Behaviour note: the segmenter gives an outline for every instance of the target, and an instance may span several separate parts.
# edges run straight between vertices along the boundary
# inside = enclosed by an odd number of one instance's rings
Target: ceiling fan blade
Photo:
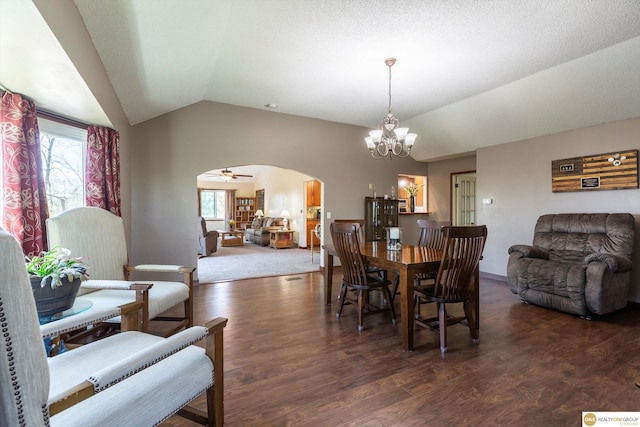
[[[253,177],[252,175],[236,174],[234,174],[234,177]]]

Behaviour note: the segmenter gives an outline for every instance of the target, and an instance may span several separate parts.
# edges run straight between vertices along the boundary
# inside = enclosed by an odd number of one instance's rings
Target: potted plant
[[[87,279],[87,265],[83,263],[82,259],[72,257],[68,249],[54,247],[53,249],[38,256],[27,258],[26,267],[29,274],[39,317],[54,315],[72,307],[82,281]]]
[[[235,222],[236,221],[232,219],[228,221],[230,229],[230,230],[234,230]]]

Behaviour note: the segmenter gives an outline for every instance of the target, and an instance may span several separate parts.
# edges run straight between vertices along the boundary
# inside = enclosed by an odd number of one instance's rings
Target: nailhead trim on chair
[[[47,334],[43,334],[43,338],[50,338],[67,332],[71,332],[77,329],[88,326],[93,325],[96,323],[112,319],[114,317],[111,315],[105,315],[104,317],[100,317],[87,322],[83,322],[73,326],[73,327],[64,328]]]
[[[100,392],[139,372],[176,353],[201,340],[207,336],[206,332],[201,336],[193,339],[188,342],[186,342],[181,346],[176,348],[169,352],[159,356],[151,361],[130,372],[129,372],[121,377],[117,378],[105,385],[100,385],[98,379],[92,376],[87,380],[94,385],[94,389],[96,392]]]
[[[11,384],[13,391],[13,396],[16,406],[18,414],[19,426],[26,426],[24,418],[23,399],[21,388],[17,377],[13,349],[12,337],[8,331],[6,314],[4,310],[4,303],[0,298],[0,329],[3,339],[6,343],[7,355],[7,359],[9,363],[10,377]],[[48,408],[45,404],[42,408],[43,420],[46,426],[49,426],[49,417]]]
[[[13,346],[11,336],[8,332],[6,320],[6,315],[4,311],[4,304],[0,298],[0,325],[3,338],[6,344],[7,354],[7,359],[9,363],[10,376],[11,384],[13,388],[13,394],[18,410],[18,417],[20,421],[20,426],[25,426],[22,404],[22,395],[15,371],[14,356],[12,350]]]

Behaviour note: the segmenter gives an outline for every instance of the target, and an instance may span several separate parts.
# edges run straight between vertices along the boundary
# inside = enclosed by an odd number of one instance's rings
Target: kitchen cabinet
[[[312,207],[317,207],[321,206],[321,183],[316,180],[306,181],[306,199],[307,201],[306,206],[309,207],[314,206]]]

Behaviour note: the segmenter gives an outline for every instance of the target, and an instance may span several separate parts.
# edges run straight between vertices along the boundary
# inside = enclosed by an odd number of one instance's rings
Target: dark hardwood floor
[[[357,315],[354,307],[345,307],[342,318],[336,319],[338,285],[334,287],[333,306],[324,306],[324,285],[321,273],[306,274],[200,285],[195,292],[195,316],[197,324],[220,315],[230,319],[225,331],[225,425],[230,426],[479,426],[581,426],[581,411],[638,411],[640,407],[640,389],[633,384],[640,374],[640,310],[635,307],[589,321],[547,309],[521,303],[504,282],[481,278],[481,317],[480,344],[472,345],[467,327],[458,324],[449,329],[448,353],[440,355],[438,334],[421,328],[416,329],[416,349],[412,352],[402,351],[398,325],[392,325],[388,312],[365,317],[365,331],[357,333]],[[175,415],[162,426],[192,426],[197,425]],[[204,401],[201,396],[194,404],[204,410]],[[340,283],[341,271],[337,268],[334,283]]]

